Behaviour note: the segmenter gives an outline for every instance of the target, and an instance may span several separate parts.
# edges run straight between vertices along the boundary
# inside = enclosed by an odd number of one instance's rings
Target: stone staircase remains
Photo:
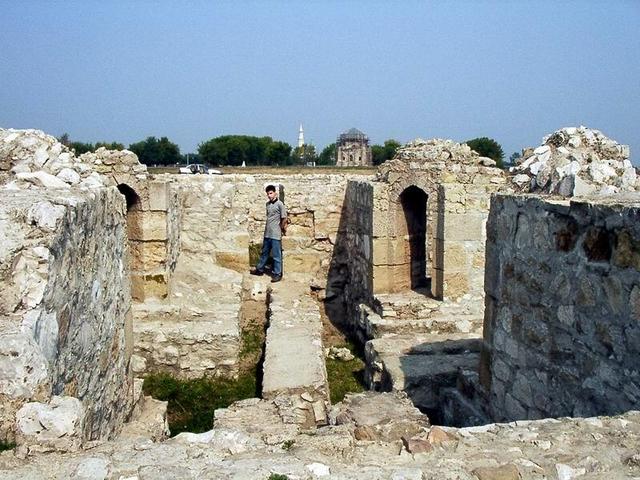
[[[404,293],[380,294],[376,296],[375,311],[364,305],[360,306],[358,337],[365,342],[365,355],[366,363],[365,382],[370,389],[381,391],[405,391],[417,407],[428,413],[433,423],[460,426],[478,425],[489,422],[481,407],[485,398],[477,381],[477,373],[482,337],[482,316],[473,305],[463,303],[447,304],[427,296],[423,292],[412,291]]]
[[[155,371],[167,371],[181,378],[198,378],[204,375],[234,377],[238,375],[238,363],[241,344],[239,324],[242,304],[242,274],[216,265],[205,257],[201,258],[181,255],[173,278],[169,295],[164,299],[153,298],[133,305],[135,348],[131,363],[136,376]]]

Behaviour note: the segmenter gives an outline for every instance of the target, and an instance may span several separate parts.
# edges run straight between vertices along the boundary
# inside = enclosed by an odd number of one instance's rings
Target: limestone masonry
[[[551,133],[538,148],[524,150],[521,163],[507,172],[462,144],[443,139],[413,140],[370,175],[320,173],[300,174],[150,175],[132,152],[102,150],[77,156],[52,137],[36,130],[0,130],[0,442],[15,442],[16,448],[0,453],[0,479],[45,478],[106,479],[205,478],[266,479],[275,473],[289,478],[464,479],[523,479],[640,478],[640,195],[628,148],[587,127],[570,127]],[[266,323],[259,398],[245,399],[215,412],[211,431],[167,436],[166,403],[142,396],[143,377],[152,372],[167,372],[180,378],[237,377],[242,370],[242,329],[257,313]],[[263,239],[266,182],[279,184],[292,222],[283,240],[284,280],[276,284],[247,274]],[[324,316],[361,344],[365,359],[364,381],[369,390],[332,405],[325,355],[345,359],[348,353],[323,344]],[[365,135],[343,152],[343,165],[371,162]]]

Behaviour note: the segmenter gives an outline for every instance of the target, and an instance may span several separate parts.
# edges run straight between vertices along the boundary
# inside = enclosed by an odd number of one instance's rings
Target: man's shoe
[[[275,283],[281,281],[282,279],[282,275],[276,275],[271,279],[271,283]]]
[[[262,276],[264,273],[264,271],[255,268],[250,270],[250,274],[253,275],[258,276]]]

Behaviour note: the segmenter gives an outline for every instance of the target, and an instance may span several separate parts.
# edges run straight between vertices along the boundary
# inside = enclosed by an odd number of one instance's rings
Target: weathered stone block
[[[401,265],[373,266],[373,275],[374,293],[388,293],[401,291],[405,291],[411,288],[410,264],[405,264]]]
[[[215,253],[216,263],[221,266],[242,273],[247,271],[249,267],[249,255],[248,250],[244,251],[218,251]]]
[[[170,203],[170,191],[169,189],[170,183],[166,182],[149,182],[148,186],[149,204],[149,210],[154,211],[161,211],[165,212],[169,209]]]
[[[284,251],[283,256],[284,270],[290,272],[300,272],[309,273],[318,271],[320,268],[322,255],[315,253],[311,253],[296,251]]]
[[[444,227],[442,236],[437,236],[447,241],[479,241],[484,239],[485,224],[487,216],[476,214],[456,214],[448,213],[444,219]]]
[[[167,217],[165,212],[137,211],[130,211],[127,215],[127,227],[129,239],[133,240],[146,241],[159,240],[163,241],[168,239],[167,228]]]
[[[457,299],[468,293],[470,289],[468,273],[466,272],[451,272],[445,271],[443,280],[443,297],[450,299]]]
[[[77,451],[82,445],[85,411],[81,401],[73,397],[64,397],[54,396],[48,404],[35,402],[27,403],[17,412],[16,417],[17,431],[16,436],[17,442],[20,446],[19,453],[25,455],[41,452],[68,452]]]
[[[288,231],[286,236],[282,237],[282,246],[283,250],[287,251],[294,250],[300,250],[310,248],[313,242],[312,237],[296,236],[290,235],[290,232]]]
[[[158,269],[165,266],[167,258],[167,243],[164,241],[140,241],[133,240],[129,241],[131,260],[131,270],[141,272]]]
[[[373,238],[373,265],[391,265],[408,263],[410,259],[408,254],[409,244],[406,240],[394,237],[390,238]]]
[[[146,299],[155,297],[160,298],[165,298],[168,294],[168,290],[169,274],[165,272],[157,272],[153,273],[132,273],[131,278],[131,292],[133,300],[142,301]]]
[[[459,271],[468,270],[470,262],[470,255],[468,254],[464,242],[444,242],[444,266],[447,271]]]
[[[329,236],[337,233],[341,222],[341,216],[340,212],[326,212],[326,215],[322,215],[317,211],[314,216],[314,238],[319,239],[329,238]]]

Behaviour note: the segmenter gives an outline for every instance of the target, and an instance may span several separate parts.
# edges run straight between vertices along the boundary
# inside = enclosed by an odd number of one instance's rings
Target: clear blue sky
[[[523,147],[539,145],[542,136],[564,126],[588,125],[631,147],[633,163],[640,164],[640,0],[596,1],[321,1],[200,2],[192,1],[0,1],[0,127],[37,128],[58,136],[67,131],[73,140],[135,142],[150,136],[167,136],[186,153],[195,151],[199,143],[220,134],[268,135],[295,145],[300,121],[304,124],[306,138],[320,148],[334,141],[337,134],[353,126],[363,130],[375,144],[392,137],[404,142],[416,138],[444,137],[460,141],[488,135],[502,144],[507,155]]]

